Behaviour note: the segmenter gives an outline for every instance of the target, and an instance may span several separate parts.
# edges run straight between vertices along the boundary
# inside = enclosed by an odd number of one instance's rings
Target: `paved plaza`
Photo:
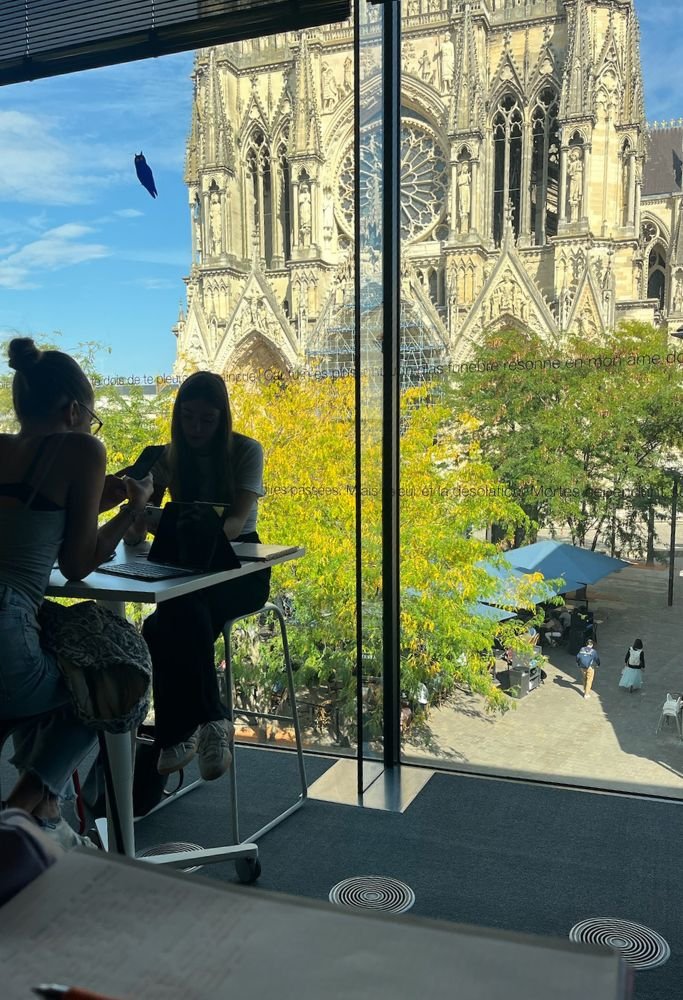
[[[579,668],[565,646],[543,650],[550,658],[546,683],[521,700],[512,699],[514,707],[504,715],[487,715],[482,697],[461,691],[447,703],[431,710],[428,723],[431,734],[427,746],[412,740],[404,747],[408,759],[438,758],[445,765],[579,784],[664,795],[683,799],[683,746],[672,719],[665,722],[659,734],[655,732],[666,693],[683,694],[683,552],[678,547],[673,608],[667,607],[668,568],[631,566],[588,589],[589,605],[598,619],[597,645],[601,660],[590,701],[583,698]],[[626,649],[637,636],[643,640],[646,656],[643,689],[633,695],[618,686]]]

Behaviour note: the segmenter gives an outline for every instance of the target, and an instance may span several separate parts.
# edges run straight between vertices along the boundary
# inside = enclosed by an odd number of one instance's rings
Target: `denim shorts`
[[[42,649],[35,605],[27,596],[5,585],[0,586],[0,721],[31,719],[12,729],[15,754],[12,762],[19,770],[34,773],[55,796],[67,797],[71,786],[71,774],[96,741],[95,733],[78,721],[71,706],[71,699],[54,656]]]

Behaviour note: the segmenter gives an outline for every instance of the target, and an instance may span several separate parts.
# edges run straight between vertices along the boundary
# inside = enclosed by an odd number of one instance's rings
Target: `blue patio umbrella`
[[[465,610],[471,615],[482,617],[498,622],[515,617],[515,611],[508,611],[479,602],[475,602],[466,606]],[[422,592],[416,588],[408,587],[403,592],[404,596],[409,597],[422,597]]]
[[[626,561],[614,558],[569,544],[550,540],[535,543],[505,552],[505,557],[512,566],[521,571],[542,573],[545,578],[563,578],[567,585],[561,592],[578,589],[596,582],[606,576],[619,571],[630,564]]]
[[[478,602],[467,607],[468,612],[473,615],[485,618],[497,622],[507,620],[515,617],[515,612],[506,610]]]
[[[517,590],[516,584],[520,583],[529,573],[538,571],[523,569],[513,565],[505,567],[488,561],[478,563],[479,568],[484,569],[488,575],[496,580],[496,585],[492,594],[479,595],[479,601],[484,602],[488,605],[507,604],[512,606],[515,602],[515,598]],[[550,598],[559,594],[578,589],[584,585],[571,580],[565,580],[564,585],[546,586],[546,592],[542,599]],[[504,556],[509,561],[510,552],[505,552]]]

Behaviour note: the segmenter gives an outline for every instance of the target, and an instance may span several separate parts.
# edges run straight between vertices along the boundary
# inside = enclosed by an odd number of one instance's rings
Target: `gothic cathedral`
[[[683,324],[683,130],[680,123],[646,125],[635,0],[406,0],[403,5],[402,122],[402,215],[403,261],[402,350],[408,377],[417,379],[435,363],[461,363],[474,356],[484,333],[499,326],[531,327],[551,343],[573,329],[594,335],[629,317],[667,325],[672,334]],[[192,262],[187,284],[187,301],[176,326],[178,369],[188,360],[223,374],[263,369],[280,371],[315,364],[328,371],[343,370],[352,361],[353,303],[354,76],[352,24],[346,22],[299,33],[265,37],[200,51],[195,59],[193,107],[186,166],[192,233]],[[380,193],[376,156],[382,133],[370,110],[360,149],[363,251],[370,314]],[[380,60],[369,58],[362,75],[362,97],[371,110]],[[370,7],[365,32],[376,30],[377,9]]]

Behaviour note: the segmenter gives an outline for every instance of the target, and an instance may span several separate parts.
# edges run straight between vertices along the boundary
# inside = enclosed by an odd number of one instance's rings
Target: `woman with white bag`
[[[643,687],[642,671],[645,669],[645,658],[642,640],[637,638],[627,651],[625,657],[625,663],[619,684],[620,687],[628,689],[630,693]]]

